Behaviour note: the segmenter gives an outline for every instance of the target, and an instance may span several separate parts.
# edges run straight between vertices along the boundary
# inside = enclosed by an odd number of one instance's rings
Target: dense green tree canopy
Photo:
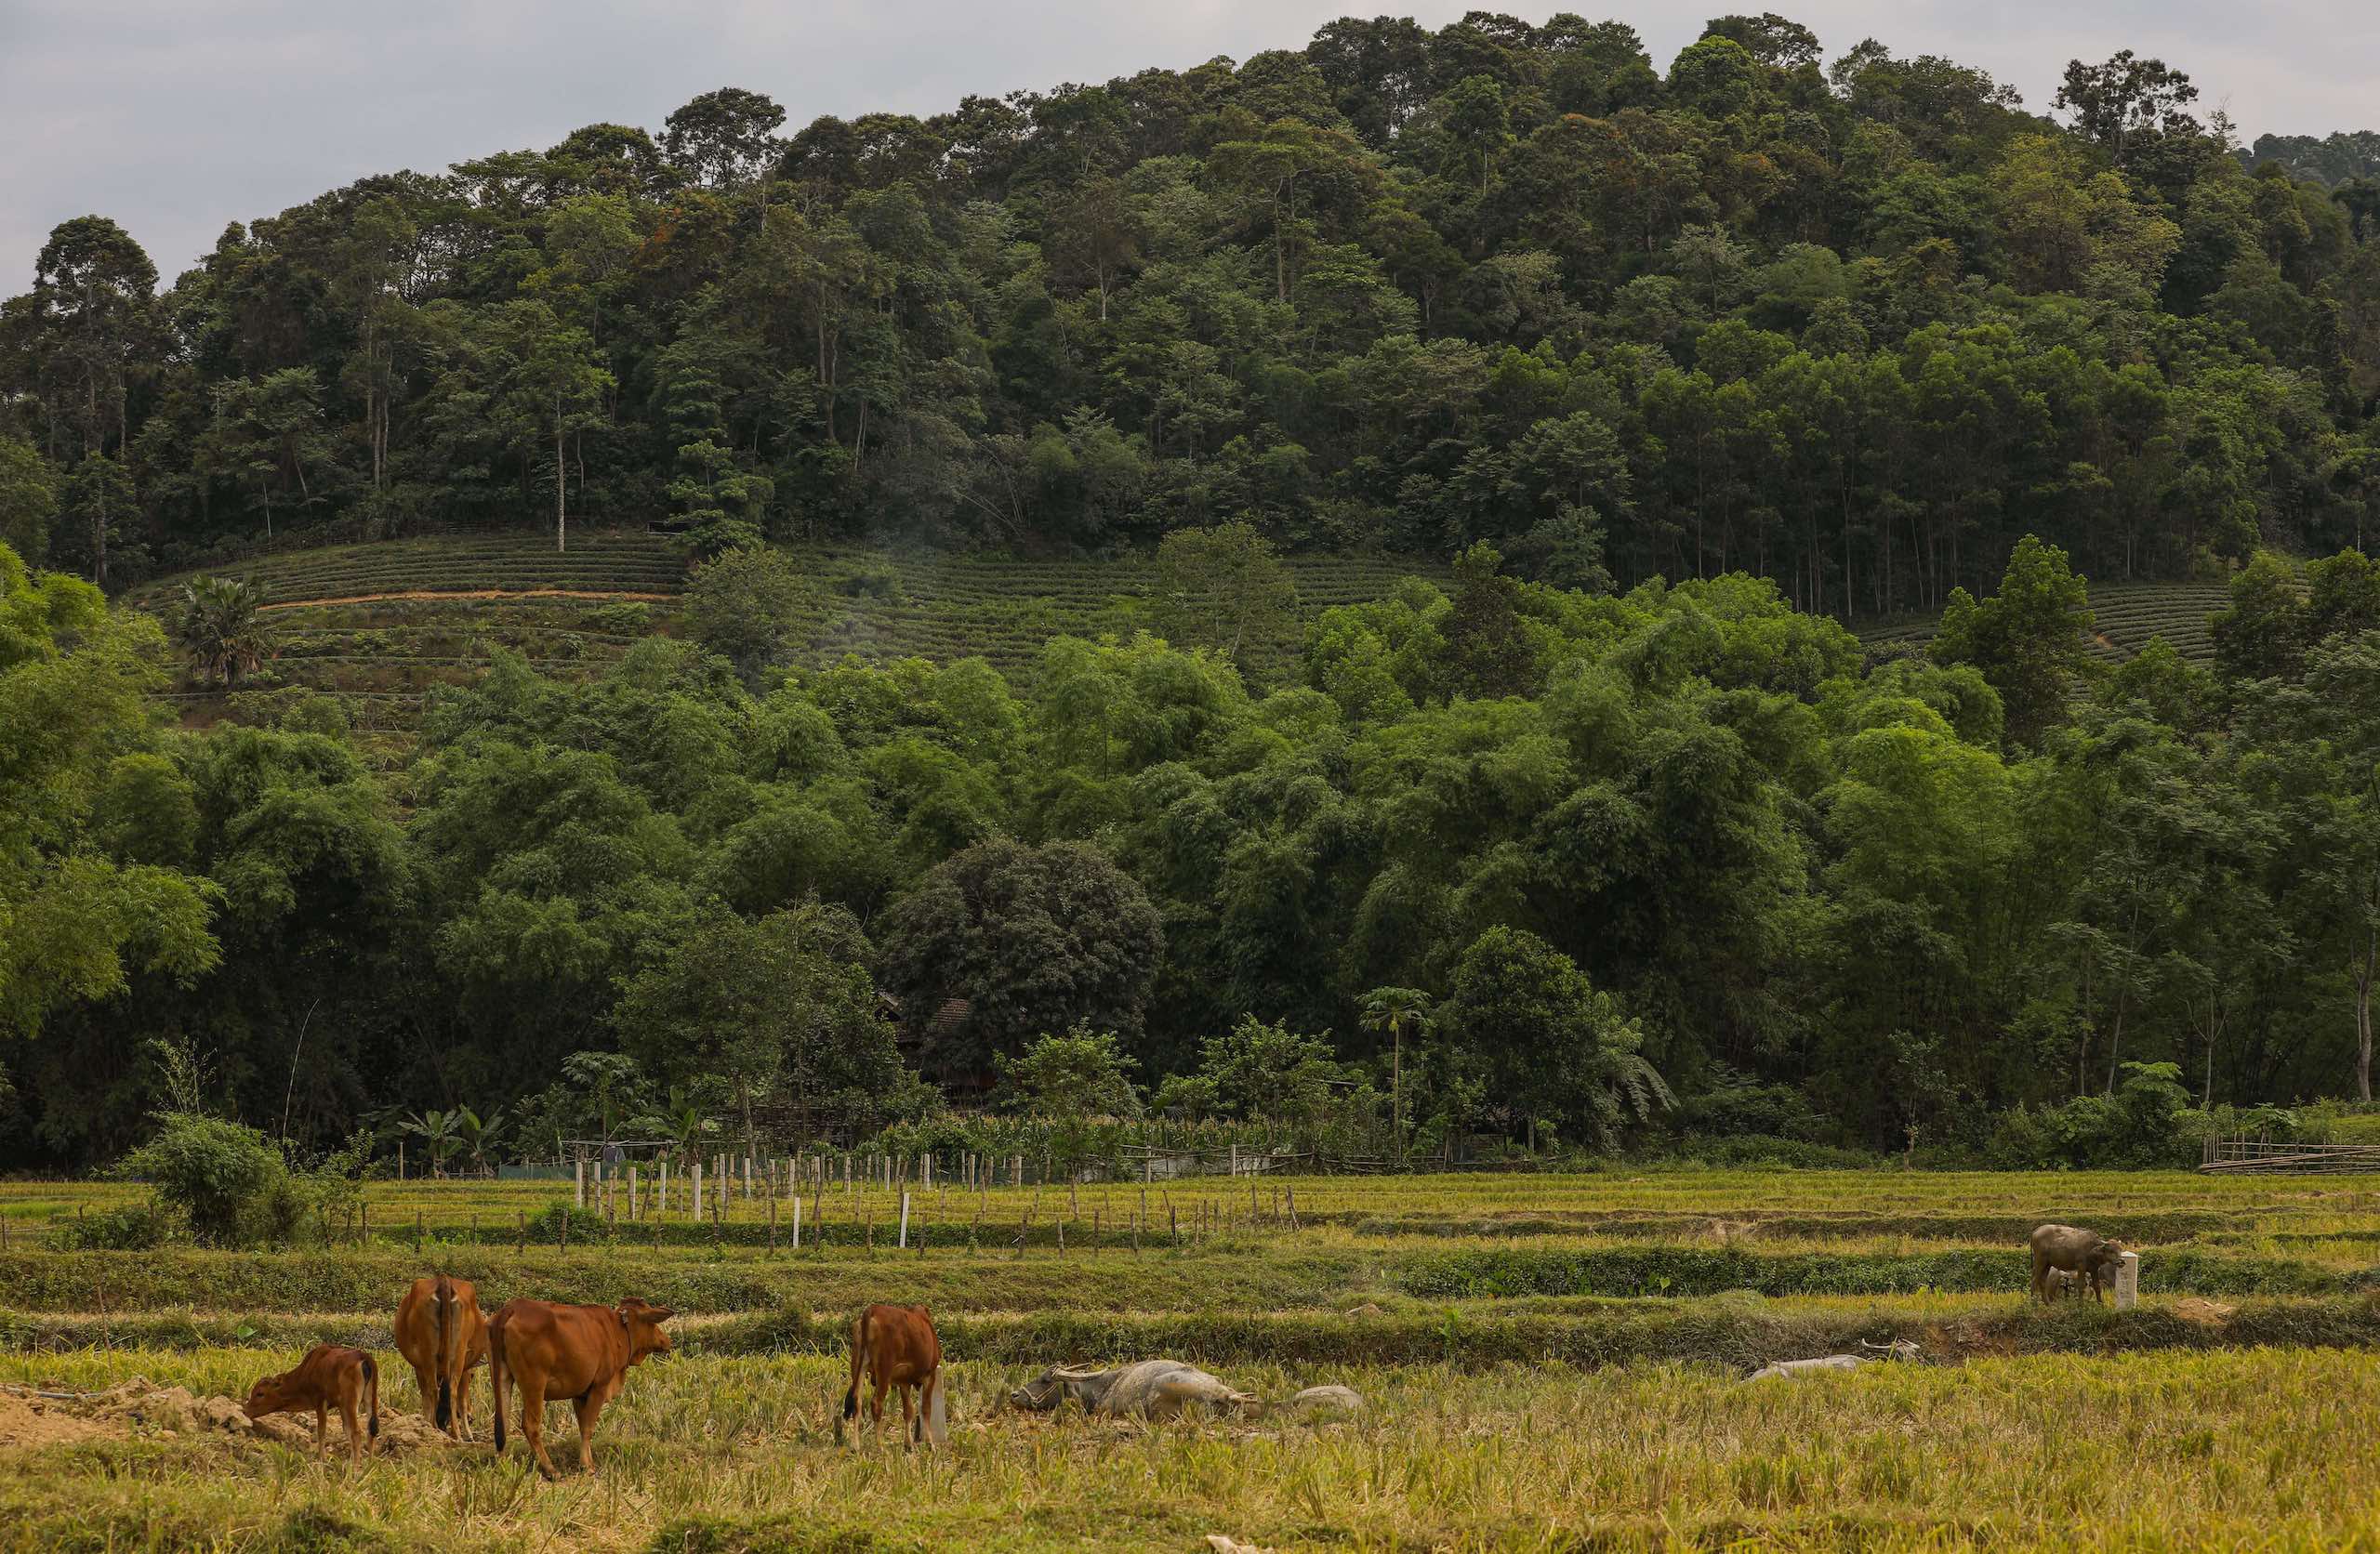
[[[429,174],[382,174],[242,226],[171,285],[103,215],[61,223],[0,317],[0,1166],[112,1157],[162,1100],[153,1040],[204,1055],[205,1104],[320,1146],[378,1116],[545,1140],[648,1118],[688,1151],[721,1132],[853,1135],[928,1107],[918,1075],[976,1087],[1035,1050],[1051,1073],[1132,1072],[1163,1111],[1431,1140],[1471,1129],[1612,1145],[1655,1127],[1765,1118],[1798,1139],[1980,1152],[2017,1105],[2249,1104],[2369,1088],[2380,918],[2374,516],[2380,516],[2380,181],[2366,132],[2233,144],[2216,84],[2129,51],[2068,65],[2043,113],[1981,72],[1867,39],[1837,55],[1787,16],[1725,16],[1667,62],[1623,23],[1474,14],[1435,32],[1395,18],[1332,21],[1302,49],[798,128],[757,91],[707,92],[649,131],[607,124]],[[287,545],[493,525],[571,539],[584,519],[667,524],[705,564],[659,630],[591,678],[548,676],[519,655],[429,697],[413,744],[358,733],[331,699],[230,697],[178,730],[155,700],[166,638],[100,591]],[[1009,674],[977,659],[795,666],[806,596],[784,545],[853,541],[1151,560],[1153,635],[1056,639]],[[2226,580],[2211,665],[2095,639],[2087,581]],[[1382,597],[1324,608],[1291,663],[1247,652],[1293,618],[1281,551],[1389,551],[1431,562]],[[226,692],[270,661],[258,599],[190,579],[178,645]],[[1939,619],[1928,650],[1863,649],[1851,626]]]
[[[102,215],[62,223],[0,321],[0,437],[37,449],[50,476],[0,475],[0,523],[29,551],[107,582],[284,531],[454,520],[520,525],[669,516],[705,553],[772,535],[1110,549],[1244,523],[1280,546],[1455,553],[1485,539],[1532,576],[1583,586],[1755,572],[1805,609],[1859,619],[1983,592],[2019,534],[2036,533],[2096,578],[2172,575],[2274,542],[2323,551],[2360,537],[2380,483],[2360,468],[2380,375],[2380,210],[2367,133],[2235,144],[2181,68],[2129,51],[2068,64],[2046,117],[1981,72],[1864,39],[1822,67],[1821,40],[1786,16],[1726,16],[1662,67],[1624,23],[1474,15],[1434,33],[1396,18],[1331,22],[1303,49],[966,102],[937,115],[821,119],[786,137],[783,107],[744,87],[707,92],[647,132],[606,124],[431,174],[382,174],[242,227],[164,291],[139,247]]]

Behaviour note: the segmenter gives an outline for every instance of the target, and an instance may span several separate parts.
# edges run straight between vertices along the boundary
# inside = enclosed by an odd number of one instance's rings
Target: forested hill
[[[1589,587],[1747,570],[1777,577],[1796,604],[1858,621],[1942,607],[1955,585],[1984,592],[2021,533],[2039,533],[2102,583],[2185,574],[2269,544],[2327,553],[2356,535],[2380,488],[2368,414],[2380,383],[2380,208],[2355,135],[2241,148],[2181,72],[2129,55],[2070,66],[2045,115],[1979,71],[1863,41],[1829,63],[1811,32],[1777,15],[1723,18],[1673,60],[1654,61],[1624,23],[1473,15],[1435,33],[1399,19],[1332,22],[1302,47],[961,103],[927,119],[883,113],[800,127],[760,91],[710,92],[648,131],[607,124],[432,174],[390,171],[242,228],[165,291],[138,244],[102,215],[61,224],[0,320],[0,536],[32,558],[122,586],[300,530],[356,539],[456,522],[521,528],[675,515],[707,550],[755,534],[1099,555],[1242,516],[1283,547],[1448,556],[1483,538],[1534,577]]]

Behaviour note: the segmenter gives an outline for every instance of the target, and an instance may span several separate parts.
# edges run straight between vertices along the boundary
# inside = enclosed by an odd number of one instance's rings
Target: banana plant
[[[423,1139],[434,1177],[445,1177],[445,1164],[464,1146],[459,1126],[462,1112],[428,1109],[404,1119],[402,1130]]]
[[[485,1173],[492,1166],[491,1154],[509,1127],[500,1106],[493,1108],[483,1120],[473,1109],[466,1107],[452,1114],[459,1146],[475,1171]]]
[[[700,1099],[685,1086],[671,1086],[660,1110],[637,1121],[635,1125],[641,1130],[656,1133],[668,1140],[681,1169],[694,1162],[702,1140],[720,1132],[720,1124]]]

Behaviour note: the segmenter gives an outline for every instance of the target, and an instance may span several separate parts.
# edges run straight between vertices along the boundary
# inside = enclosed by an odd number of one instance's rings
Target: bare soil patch
[[[315,1445],[311,1416],[283,1414],[250,1421],[238,1400],[217,1395],[200,1396],[179,1386],[160,1388],[137,1376],[105,1390],[84,1393],[0,1384],[0,1448],[33,1448],[101,1441],[197,1435],[273,1442],[308,1451]],[[392,1412],[383,1404],[377,1441],[367,1438],[366,1451],[386,1454],[441,1448],[452,1442],[420,1415]],[[327,1434],[333,1452],[345,1450],[345,1426],[334,1412]]]

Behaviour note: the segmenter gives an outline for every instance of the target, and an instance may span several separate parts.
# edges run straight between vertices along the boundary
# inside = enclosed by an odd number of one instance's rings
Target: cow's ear
[[[664,1307],[650,1307],[644,1314],[648,1320],[655,1324],[666,1323],[676,1315],[674,1309]]]

